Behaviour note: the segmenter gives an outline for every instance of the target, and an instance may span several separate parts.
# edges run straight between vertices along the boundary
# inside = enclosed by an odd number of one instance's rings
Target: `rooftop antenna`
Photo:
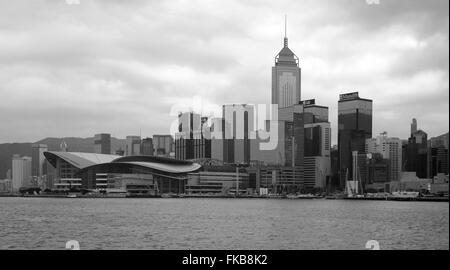
[[[287,37],[287,13],[285,16],[285,37]]]
[[[288,43],[287,32],[287,15],[285,15],[285,32],[284,43],[284,47],[288,47]]]

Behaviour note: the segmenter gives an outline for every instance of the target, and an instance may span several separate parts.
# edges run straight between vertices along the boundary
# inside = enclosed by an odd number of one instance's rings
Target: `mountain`
[[[49,151],[59,151],[61,142],[64,140],[68,147],[68,151],[77,152],[87,152],[91,153],[94,152],[94,137],[86,138],[67,137],[65,138],[46,138],[34,143],[45,144],[47,145]],[[0,179],[6,178],[6,174],[8,170],[12,168],[12,157],[15,153],[21,156],[31,156],[31,147],[33,143],[7,143],[5,144],[0,144]],[[119,149],[125,149],[125,139],[119,139],[112,137],[111,140],[111,149],[112,153]]]
[[[0,144],[0,179],[2,179],[6,178],[6,174],[9,169],[11,169],[12,165],[12,157],[14,154],[18,154],[22,156],[27,156],[31,157],[31,143],[9,143],[5,144]]]

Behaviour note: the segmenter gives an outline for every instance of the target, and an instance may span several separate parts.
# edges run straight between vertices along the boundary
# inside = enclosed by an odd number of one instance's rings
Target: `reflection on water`
[[[368,240],[378,240],[381,249],[449,249],[449,203],[420,202],[319,200],[232,199],[62,199],[40,198],[0,198],[0,249],[65,249],[66,242],[70,240],[78,240],[81,249],[365,249],[365,245]]]

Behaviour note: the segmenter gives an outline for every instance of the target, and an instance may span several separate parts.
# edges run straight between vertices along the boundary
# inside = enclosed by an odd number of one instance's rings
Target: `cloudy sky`
[[[449,131],[449,0],[380,0],[378,5],[370,5],[364,0],[296,0],[292,1],[240,0],[173,0],[169,1],[77,0],[0,0],[0,142],[33,142],[43,138],[68,136],[89,137],[96,133],[107,132],[118,138],[140,133],[144,136],[168,132],[174,116],[170,114],[172,108],[199,102],[216,104],[233,103],[269,103],[271,94],[271,70],[275,56],[282,47],[284,31],[284,14],[288,16],[289,47],[299,56],[302,70],[302,99],[315,98],[317,103],[330,107],[330,118],[334,132],[332,141],[336,143],[337,103],[339,93],[359,91],[360,96],[374,100],[374,134],[387,131],[389,136],[408,138],[411,118],[417,118],[419,127],[433,137]]]

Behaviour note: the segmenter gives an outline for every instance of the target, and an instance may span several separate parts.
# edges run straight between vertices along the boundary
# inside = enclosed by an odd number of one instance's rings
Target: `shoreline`
[[[428,202],[449,202],[449,197],[419,197],[415,198],[411,197],[365,197],[361,198],[355,197],[316,197],[290,198],[279,196],[280,197],[250,196],[238,196],[238,197],[222,195],[205,195],[197,196],[199,195],[165,196],[158,195],[138,196],[125,196],[121,197],[117,196],[100,196],[78,195],[75,197],[70,197],[66,195],[48,194],[50,195],[27,195],[5,194],[0,194],[0,198],[6,197],[25,198],[49,198],[72,199],[147,199],[151,198],[168,199],[182,199],[186,198],[215,199],[271,199],[294,200],[292,201],[301,200],[345,200],[368,201],[400,201],[411,202],[415,201]]]

